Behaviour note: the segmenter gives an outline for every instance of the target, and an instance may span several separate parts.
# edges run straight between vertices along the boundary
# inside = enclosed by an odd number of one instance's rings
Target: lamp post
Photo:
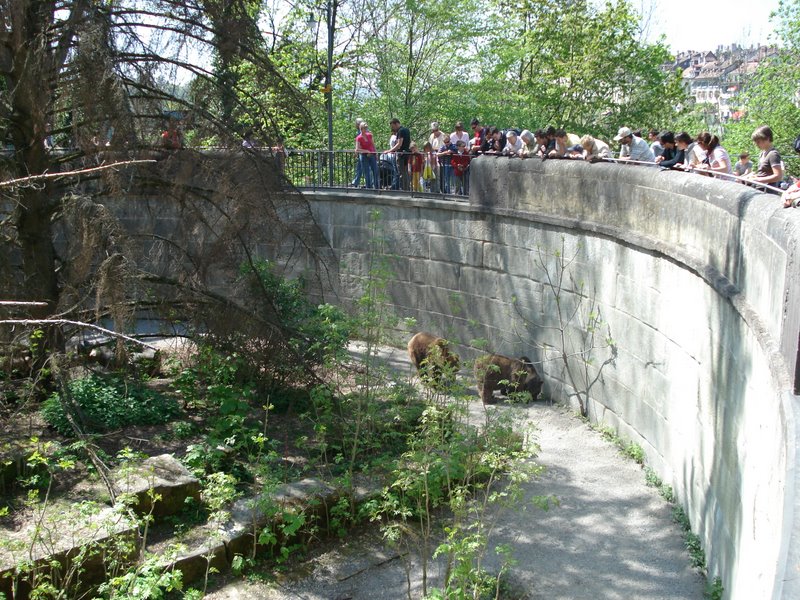
[[[327,118],[327,135],[329,178],[329,185],[333,186],[334,180],[333,114],[332,77],[335,24],[338,0],[326,0],[325,9],[325,18],[327,38],[327,55],[324,94],[325,94]],[[317,22],[313,14],[309,16],[308,23],[313,33],[316,30]]]

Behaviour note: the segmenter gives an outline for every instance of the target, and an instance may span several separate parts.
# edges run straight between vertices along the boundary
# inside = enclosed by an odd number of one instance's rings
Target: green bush
[[[343,311],[337,307],[327,304],[315,305],[309,301],[302,279],[287,279],[277,272],[274,264],[265,260],[241,268],[243,273],[252,276],[259,282],[258,288],[264,291],[270,300],[268,310],[276,315],[277,321],[289,335],[289,343],[298,356],[313,363],[322,362],[325,358],[343,352],[351,333],[351,324]]]
[[[134,384],[115,378],[102,378],[93,375],[68,382],[69,394],[82,415],[88,431],[102,431],[114,429],[129,425],[143,425],[164,423],[179,415],[181,412],[175,400]],[[61,434],[68,436],[73,433],[64,408],[66,404],[57,391],[43,403],[41,411],[45,420]]]

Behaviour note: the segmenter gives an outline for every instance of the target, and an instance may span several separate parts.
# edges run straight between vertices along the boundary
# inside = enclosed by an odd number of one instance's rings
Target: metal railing
[[[782,194],[783,189],[774,184],[767,184],[759,182],[755,182],[748,178],[726,173],[722,173],[705,169],[688,168],[682,169],[672,169],[660,167],[658,163],[638,161],[626,159],[621,159],[607,158],[602,161],[620,164],[638,165],[665,170],[671,170],[688,174],[708,176],[725,181],[734,181],[760,190],[768,193],[777,194]]]
[[[353,151],[287,150],[284,162],[285,175],[294,186],[303,189],[367,189],[366,166],[362,163],[360,179],[356,180],[359,155]],[[369,189],[414,193],[446,195],[469,195],[469,168],[463,179],[457,179],[449,165],[439,163],[432,166],[432,178],[423,179],[418,171],[413,175],[413,179],[420,177],[420,181],[412,181],[412,174],[407,164],[405,180],[401,172],[401,162],[397,154],[382,153],[376,156],[377,174]],[[734,181],[773,194],[780,194],[783,190],[775,185],[759,183],[744,177],[701,169],[672,169],[690,175],[704,175],[727,181]],[[642,166],[662,169],[656,163],[608,158],[599,162]],[[518,157],[499,156],[498,159],[523,160]],[[571,160],[566,158],[562,159],[550,158],[546,160]]]
[[[469,194],[469,168],[463,177],[458,178],[445,159],[433,164],[428,179],[422,177],[422,172],[411,173],[410,166],[411,160],[407,160],[404,175],[399,154],[381,153],[375,157],[372,176],[368,182],[366,175],[368,164],[353,150],[343,150],[339,151],[259,148],[246,151],[273,156],[280,169],[293,186],[302,189],[371,189],[377,191],[390,191],[424,195],[442,195],[453,196]],[[700,169],[672,169],[686,174],[708,176],[727,181],[734,181],[771,194],[780,194],[784,191],[780,186],[780,182],[773,184],[754,182],[746,177]],[[664,169],[656,163],[609,158],[597,161]],[[230,152],[231,148],[217,148],[205,147],[193,149],[202,152]],[[55,154],[67,155],[77,150],[58,148],[51,151]],[[515,156],[499,156],[498,159],[521,160]],[[563,158],[549,158],[546,160],[582,160]],[[9,155],[13,152],[5,149],[0,156]],[[103,149],[103,154],[108,155],[114,151]],[[360,175],[357,181],[356,176],[360,170]]]
[[[285,176],[295,187],[309,189],[367,189],[406,192],[414,194],[453,195],[468,195],[468,172],[461,178],[456,178],[447,162],[432,161],[428,170],[424,165],[424,158],[416,160],[423,162],[422,170],[412,170],[413,159],[411,153],[380,153],[369,159],[353,151],[297,150],[288,150],[285,159]]]

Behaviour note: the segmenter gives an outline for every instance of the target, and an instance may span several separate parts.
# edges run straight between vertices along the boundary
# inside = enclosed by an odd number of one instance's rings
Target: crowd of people
[[[448,134],[436,122],[430,123],[430,134],[421,147],[412,139],[410,130],[394,118],[390,122],[392,134],[386,151],[379,155],[367,122],[356,119],[358,133],[355,139],[355,150],[359,158],[351,185],[358,188],[363,177],[367,188],[387,187],[400,190],[465,195],[469,193],[469,162],[481,154],[525,158],[529,157],[585,160],[592,162],[612,159],[625,162],[650,164],[665,169],[674,169],[716,176],[725,179],[763,184],[784,191],[785,206],[796,206],[800,200],[800,183],[787,184],[784,164],[778,151],[773,145],[773,131],[767,126],[758,127],[752,134],[752,141],[761,150],[755,166],[746,152],[740,154],[737,162],[733,164],[728,151],[722,146],[718,137],[708,132],[693,136],[686,132],[649,130],[644,138],[643,132],[621,127],[613,140],[619,144],[619,153],[615,156],[609,144],[590,135],[580,136],[552,126],[534,131],[498,128],[481,124],[477,118],[470,123],[471,134],[464,129],[463,121],[456,122],[453,131]],[[389,166],[391,177],[381,177],[379,163]],[[795,150],[800,154],[800,143],[795,142]]]

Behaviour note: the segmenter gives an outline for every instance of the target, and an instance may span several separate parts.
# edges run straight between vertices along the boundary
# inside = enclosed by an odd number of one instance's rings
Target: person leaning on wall
[[[796,179],[794,183],[787,189],[783,192],[782,197],[784,208],[798,208],[800,205],[800,179]],[[794,151],[800,156],[800,135],[794,140]]]

